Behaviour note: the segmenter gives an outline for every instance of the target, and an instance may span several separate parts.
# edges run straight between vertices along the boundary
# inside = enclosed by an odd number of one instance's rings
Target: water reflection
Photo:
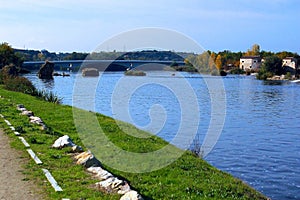
[[[43,85],[46,90],[53,90],[54,88],[54,79],[40,79],[43,84]]]
[[[289,81],[275,80],[266,80],[262,82],[264,83],[262,84],[267,85],[287,85],[291,83]]]

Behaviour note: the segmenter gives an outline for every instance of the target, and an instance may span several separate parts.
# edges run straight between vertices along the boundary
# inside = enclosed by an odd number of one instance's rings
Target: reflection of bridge
[[[184,61],[174,61],[144,60],[65,60],[61,61],[50,61],[55,64],[55,69],[57,70],[71,68],[75,71],[77,71],[80,67],[85,68],[96,68],[101,71],[124,71],[128,69],[139,68],[137,69],[148,70],[160,70],[167,66],[169,66],[175,63],[179,65],[184,65]],[[40,69],[41,65],[45,63],[45,61],[34,61],[30,62],[25,62],[23,63],[23,67],[29,70],[35,70]]]

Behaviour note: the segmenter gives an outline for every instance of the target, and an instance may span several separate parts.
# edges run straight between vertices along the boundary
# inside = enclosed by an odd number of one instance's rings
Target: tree
[[[257,44],[255,44],[253,45],[251,50],[253,55],[255,56],[259,55],[260,51],[260,46]]]
[[[0,43],[0,69],[7,65],[13,64],[19,67],[22,65],[22,59],[16,55],[13,48],[11,47],[6,43],[2,43],[1,45]]]
[[[281,75],[283,72],[282,63],[282,59],[281,59],[277,56],[270,56],[265,58],[265,61],[262,65],[262,69],[263,68],[268,71],[274,73],[276,75]]]
[[[279,52],[275,54],[280,58],[283,59],[287,57],[295,57],[296,55],[294,53],[285,51],[281,51],[283,52]]]
[[[220,71],[222,67],[222,58],[220,54],[219,54],[216,59],[215,64],[216,62],[216,68]]]
[[[259,56],[260,54],[260,46],[258,44],[254,44],[251,48],[250,50],[249,48],[245,55],[246,56]]]
[[[271,77],[275,75],[281,75],[284,73],[282,65],[282,59],[281,59],[277,56],[273,55],[273,56],[266,57],[264,63],[263,63],[261,68],[258,74],[257,78],[262,80],[266,80],[266,79]]]
[[[216,68],[215,62],[216,56],[216,55],[213,51],[210,55],[209,63],[209,67],[211,71]]]

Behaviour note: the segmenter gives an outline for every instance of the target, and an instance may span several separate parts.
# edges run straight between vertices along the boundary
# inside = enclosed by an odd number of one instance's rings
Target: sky
[[[275,52],[288,51],[300,53],[300,45],[299,41],[300,31],[300,5],[298,0],[178,0],[95,0],[16,0],[12,1],[0,0],[0,42],[8,42],[13,48],[32,49],[40,50],[45,49],[52,52],[90,52],[109,39],[121,33],[133,30],[147,28],[157,28],[175,31],[189,38],[205,49],[217,52],[225,50],[236,51],[246,51],[254,44],[259,44],[262,50]],[[173,41],[178,45],[169,50],[194,52],[194,49],[180,49],[182,45],[180,41]],[[106,51],[118,50],[116,51],[129,50],[124,45],[122,50],[107,46]]]

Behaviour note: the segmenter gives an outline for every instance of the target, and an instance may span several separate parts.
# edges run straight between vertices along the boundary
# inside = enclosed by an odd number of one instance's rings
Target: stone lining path
[[[26,181],[26,177],[21,171],[23,170],[21,166],[26,162],[28,162],[28,158],[21,158],[21,153],[14,149],[10,147],[10,141],[8,136],[0,129],[0,200],[18,200],[22,199],[27,200],[33,200],[46,199],[43,195],[38,193],[38,190],[36,185],[30,181]]]

